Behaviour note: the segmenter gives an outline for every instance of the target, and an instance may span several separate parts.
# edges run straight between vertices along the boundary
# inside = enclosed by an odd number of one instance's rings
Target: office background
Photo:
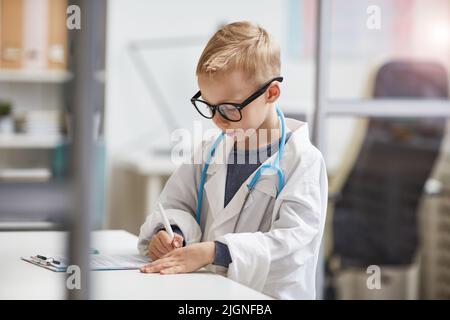
[[[202,120],[205,128],[212,128],[211,122],[199,118],[188,99],[198,90],[195,75],[196,62],[206,41],[220,25],[239,20],[250,20],[261,24],[279,40],[282,50],[282,73],[285,78],[280,105],[286,114],[309,121],[315,141],[325,156],[330,180],[330,200],[324,248],[324,268],[323,297],[331,299],[372,298],[450,298],[450,146],[448,123],[450,112],[450,3],[446,0],[379,0],[375,1],[347,0],[327,1],[320,24],[327,30],[326,37],[318,37],[318,0],[181,1],[109,0],[107,4],[105,43],[105,70],[96,70],[95,77],[105,84],[103,105],[95,114],[96,134],[95,189],[93,227],[97,229],[123,229],[136,234],[175,165],[168,160],[171,130],[181,127],[193,131],[193,120]],[[5,230],[59,230],[67,227],[68,210],[59,187],[70,177],[69,170],[72,110],[70,104],[71,83],[78,69],[72,69],[70,54],[70,34],[65,27],[67,2],[63,0],[0,0],[0,47],[1,51],[0,78],[0,229]],[[380,265],[384,271],[383,290],[369,290],[366,285],[368,265]],[[321,82],[316,84],[317,44],[328,58],[322,62]],[[374,11],[368,10],[372,5],[379,9],[380,28],[369,28],[366,23]]]

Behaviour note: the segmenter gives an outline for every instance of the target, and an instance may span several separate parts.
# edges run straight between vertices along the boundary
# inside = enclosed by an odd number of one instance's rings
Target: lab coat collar
[[[225,135],[223,139],[219,144],[216,149],[215,153],[208,168],[207,173],[209,176],[215,173],[224,165],[226,165],[228,158],[228,156],[234,145],[233,138]],[[205,151],[209,153],[212,145],[214,142],[210,144]]]
[[[218,171],[221,167],[227,163],[228,157],[229,154],[234,145],[233,138],[225,135],[224,139],[219,144],[216,149],[215,153],[209,166],[207,172],[208,175],[212,175]],[[301,140],[309,143],[309,133],[308,124],[304,122],[300,121],[294,119],[286,118],[286,126],[291,132],[292,130],[292,135],[286,145],[285,152],[286,153],[289,145],[294,143],[293,140],[297,140],[300,138]],[[209,152],[214,140],[206,147],[205,152]],[[271,157],[267,159],[265,163],[274,157],[278,153],[274,153]],[[291,139],[294,137],[295,135],[295,139]]]
[[[252,173],[242,185],[228,204],[224,208],[224,202],[227,167],[227,159],[233,145],[233,138],[226,136],[223,141],[219,144],[211,163],[206,173],[210,176],[205,184],[205,189],[208,201],[214,221],[211,231],[227,222],[238,214],[241,208],[244,203],[247,192],[247,185],[256,173]],[[293,131],[290,139],[286,144],[284,154],[281,160],[280,165],[284,171],[286,176],[292,165],[292,157],[296,152],[295,150],[297,145],[305,145],[310,144],[308,132],[308,127],[306,123],[291,119],[286,119],[286,124],[289,129]],[[262,175],[260,179],[255,186],[255,189],[274,197],[276,197],[278,181],[277,174],[271,175]],[[263,163],[267,163],[274,160],[278,152],[276,152]],[[251,194],[250,197],[245,205],[244,210],[251,202]]]

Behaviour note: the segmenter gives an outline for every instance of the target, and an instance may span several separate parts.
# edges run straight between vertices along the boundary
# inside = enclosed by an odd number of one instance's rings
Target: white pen
[[[160,202],[158,204],[161,217],[166,231],[169,235],[170,239],[173,240],[174,236],[174,235],[173,231],[166,214],[165,211]]]

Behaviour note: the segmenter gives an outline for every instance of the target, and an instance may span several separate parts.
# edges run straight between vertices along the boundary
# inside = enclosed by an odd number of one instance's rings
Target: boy
[[[206,183],[201,184],[205,163],[181,165],[169,179],[159,199],[175,231],[175,236],[172,241],[162,226],[158,213],[150,214],[141,228],[138,247],[141,254],[150,256],[153,262],[142,268],[141,272],[158,272],[162,274],[193,272],[203,267],[276,298],[285,299],[314,299],[316,268],[325,220],[327,197],[327,182],[325,165],[320,153],[309,141],[307,123],[286,118],[285,143],[282,147],[281,116],[277,112],[275,104],[280,95],[281,87],[279,47],[271,36],[262,28],[249,22],[237,22],[222,27],[208,42],[199,60],[196,73],[200,90],[191,100],[198,112],[203,116],[212,120],[226,134],[217,147],[210,165],[205,170]],[[250,193],[248,185],[261,165],[273,163],[281,153],[284,147],[279,163],[285,178],[284,184],[280,184],[281,177],[277,174],[262,174]],[[203,154],[209,154],[215,139],[202,144],[197,152]],[[200,203],[202,212],[195,220],[197,208]],[[199,189],[204,189],[204,196],[199,201]]]

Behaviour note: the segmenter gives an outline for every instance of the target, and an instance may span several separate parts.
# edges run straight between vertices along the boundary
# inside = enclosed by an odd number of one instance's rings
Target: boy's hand
[[[195,271],[213,262],[215,254],[215,246],[214,242],[200,242],[202,243],[197,243],[171,251],[160,259],[149,264],[141,268],[140,271],[144,273],[154,273],[159,272],[160,274],[164,274],[187,273]]]
[[[168,234],[165,230],[161,230],[153,236],[149,244],[149,257],[154,261],[161,258],[168,253],[174,250],[174,249],[182,247],[183,243],[183,237],[175,232],[174,234],[174,238],[171,240]]]

